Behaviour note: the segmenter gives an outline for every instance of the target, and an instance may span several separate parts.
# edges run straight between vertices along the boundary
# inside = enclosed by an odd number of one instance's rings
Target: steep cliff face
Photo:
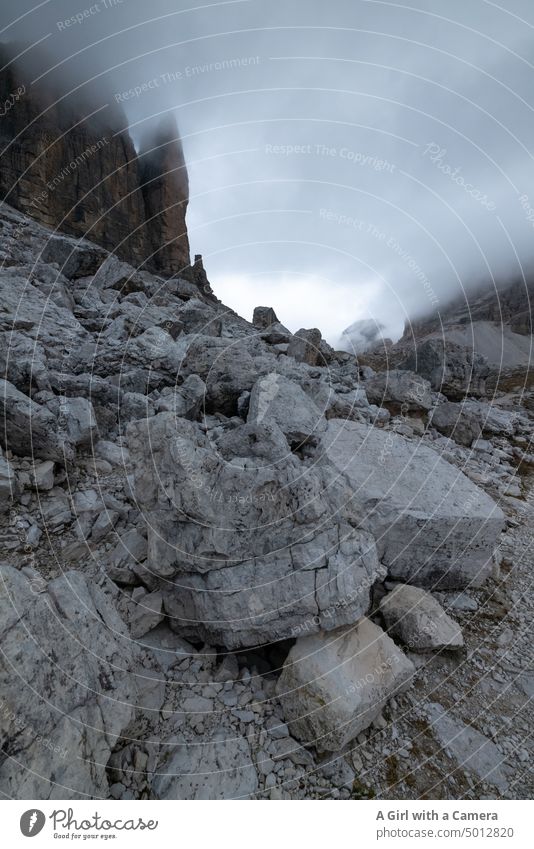
[[[185,220],[188,198],[187,172],[176,127],[166,125],[164,137],[140,159],[125,125],[125,117],[117,108],[109,106],[91,116],[92,109],[75,97],[63,97],[57,85],[30,84],[31,74],[9,59],[9,51],[3,47],[0,51],[0,64],[6,68],[0,73],[0,100],[4,113],[0,123],[0,198],[43,224],[77,236],[85,236],[132,263],[171,277],[189,267],[189,247]]]
[[[150,140],[145,143],[139,157],[141,181],[146,223],[145,231],[147,248],[150,252],[149,262],[155,270],[162,271],[172,268],[177,270],[189,264],[189,248],[185,217],[189,193],[188,176],[177,127],[174,119],[165,119]]]

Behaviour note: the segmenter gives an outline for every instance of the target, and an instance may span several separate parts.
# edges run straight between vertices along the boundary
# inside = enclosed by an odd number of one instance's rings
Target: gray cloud
[[[409,8],[393,2],[279,0],[189,5],[168,0],[78,3],[51,0],[32,11],[31,3],[3,2],[0,39],[41,40],[68,86],[93,79],[103,103],[122,105],[138,143],[149,125],[171,110],[178,122],[189,167],[191,195],[189,222],[192,250],[203,254],[216,293],[248,318],[255,303],[271,304],[288,327],[318,325],[334,343],[343,328],[360,318],[384,323],[387,335],[399,335],[406,319],[439,309],[447,300],[485,281],[514,279],[532,258],[534,244],[533,127],[533,10],[528,0],[510,0],[505,10],[485,0],[447,3],[430,0]]]

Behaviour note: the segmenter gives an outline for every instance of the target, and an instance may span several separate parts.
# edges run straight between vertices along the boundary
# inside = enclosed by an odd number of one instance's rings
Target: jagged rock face
[[[168,130],[164,147],[139,159],[129,133],[124,128],[124,117],[116,113],[108,119],[108,109],[91,118],[85,118],[92,110],[58,98],[57,92],[39,85],[30,87],[25,72],[9,61],[9,52],[4,49],[0,51],[1,65],[8,65],[0,74],[0,102],[5,102],[13,92],[23,92],[0,123],[0,142],[2,146],[0,177],[0,194],[3,200],[47,226],[59,229],[76,236],[85,236],[133,264],[171,276],[189,267],[189,249],[185,219],[188,197],[188,180],[176,128],[172,140]]]
[[[150,146],[142,152],[139,159],[141,180],[146,222],[146,237],[149,254],[149,266],[163,273],[172,268],[176,274],[189,266],[189,247],[185,219],[189,193],[188,175],[175,121],[166,122],[152,138]]]

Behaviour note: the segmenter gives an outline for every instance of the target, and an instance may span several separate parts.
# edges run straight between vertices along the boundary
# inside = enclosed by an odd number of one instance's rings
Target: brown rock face
[[[119,109],[110,106],[87,118],[94,109],[76,97],[63,97],[53,85],[30,85],[31,74],[9,60],[9,52],[3,47],[0,51],[0,66],[8,65],[0,74],[0,105],[4,114],[0,120],[0,199],[44,224],[76,236],[84,236],[131,263],[166,276],[178,274],[190,266],[189,249],[185,218],[188,200],[188,178],[177,128],[167,123],[148,150],[138,157],[128,130],[124,129],[125,117]]]
[[[190,259],[185,217],[189,193],[188,176],[176,122],[172,119],[164,121],[153,135],[151,141],[145,144],[139,157],[141,182],[145,213],[146,242],[150,255],[149,262],[157,271],[166,272],[169,268],[177,271],[185,266],[189,266]]]

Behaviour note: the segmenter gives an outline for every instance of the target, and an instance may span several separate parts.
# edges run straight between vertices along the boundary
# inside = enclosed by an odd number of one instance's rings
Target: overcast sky
[[[288,328],[318,326],[333,344],[345,326],[362,318],[384,323],[388,335],[399,336],[407,318],[438,310],[448,299],[472,288],[480,280],[516,278],[534,253],[534,5],[531,0],[505,0],[499,5],[481,0],[414,0],[409,4],[371,0],[246,0],[202,4],[189,0],[101,0],[92,4],[63,0],[34,4],[21,0],[2,0],[2,40],[46,38],[42,43],[60,63],[66,81],[76,72],[102,81],[102,102],[121,101],[137,140],[148,123],[170,110],[177,116],[189,169],[191,196],[188,218],[192,252],[201,253],[216,294],[248,319],[255,304],[272,305]]]

